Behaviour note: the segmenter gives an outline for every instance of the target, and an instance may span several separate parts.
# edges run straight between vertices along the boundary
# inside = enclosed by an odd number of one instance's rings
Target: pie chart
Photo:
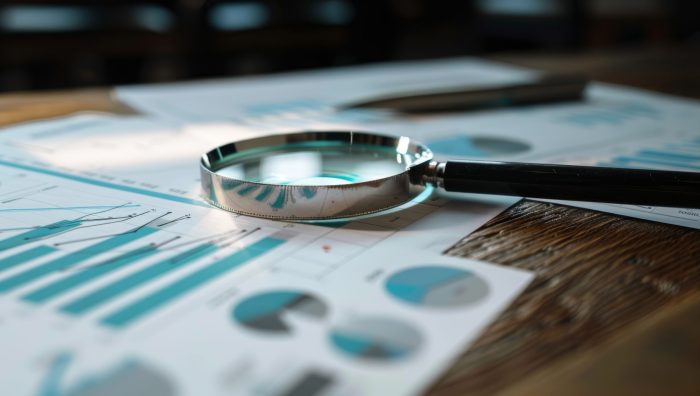
[[[330,331],[330,341],[336,349],[345,355],[355,359],[378,361],[395,361],[407,358],[419,349],[422,343],[422,338],[419,332],[412,326],[399,320],[381,317],[366,317],[356,319],[335,327]]]
[[[391,275],[386,282],[385,287],[388,293],[401,301],[414,305],[429,307],[447,307],[464,306],[478,302],[488,295],[489,291],[488,285],[481,277],[470,271],[458,268],[435,265],[426,265],[402,270]]]
[[[469,136],[460,135],[435,139],[427,142],[428,146],[437,154],[460,157],[490,157],[504,155],[511,155],[523,153],[530,150],[531,146],[527,143],[508,138],[485,136]]]
[[[284,319],[289,315],[295,315],[314,320],[322,320],[326,315],[328,310],[326,304],[319,299],[309,294],[294,290],[277,290],[256,294],[247,298],[236,305],[232,312],[232,317],[235,322],[247,328],[257,331],[268,333],[290,333],[293,329]]]
[[[68,393],[56,392],[55,395],[74,396],[101,395],[138,395],[161,396],[170,396],[178,394],[176,386],[172,383],[162,374],[147,366],[135,361],[128,361],[123,365],[110,372],[100,375],[98,374],[85,379],[75,387],[66,391]]]
[[[62,352],[53,358],[43,379],[40,395],[49,395],[78,396],[101,395],[131,395],[172,396],[178,394],[178,389],[172,381],[162,373],[135,359],[127,359],[114,366],[108,367],[101,370],[67,378],[65,373],[71,371],[70,367],[75,359],[74,353],[69,352]]]

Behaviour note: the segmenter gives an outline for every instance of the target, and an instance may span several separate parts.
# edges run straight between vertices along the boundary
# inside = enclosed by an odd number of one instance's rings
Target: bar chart
[[[7,292],[52,273],[65,270],[77,265],[83,261],[90,258],[94,255],[99,254],[113,250],[121,246],[139,239],[155,232],[157,230],[147,227],[132,233],[116,236],[85,248],[65,255],[58,258],[16,274],[0,281],[0,292]]]
[[[214,237],[183,250],[184,246],[170,247],[166,244],[146,243],[138,246],[138,241],[158,232],[155,228],[145,227],[136,232],[113,237],[68,254],[62,255],[0,280],[0,294],[31,284],[58,272],[62,275],[57,279],[21,295],[19,299],[32,304],[49,303],[65,294],[83,289],[90,290],[58,307],[60,312],[73,316],[85,314],[132,291],[144,286],[172,272],[184,269],[196,262],[206,262],[194,271],[155,291],[101,318],[100,324],[115,328],[125,327],[160,307],[172,302],[191,291],[238,268],[284,243],[284,239],[273,237],[264,237],[241,249],[221,255],[226,243],[254,235],[255,231],[240,230],[221,237]],[[20,266],[25,262],[39,258],[44,254],[56,252],[53,247],[41,245],[1,260],[3,267]],[[67,271],[95,255],[104,254],[130,242],[137,243],[136,247],[118,255],[74,271]],[[135,271],[114,279],[109,283],[97,289],[90,288],[92,282],[104,278],[129,266],[139,265],[144,262],[149,262]],[[162,256],[161,260],[149,261],[152,256]]]
[[[114,281],[106,286],[86,294],[60,307],[61,312],[75,315],[85,313],[94,309],[105,303],[118,297],[142,285],[167,273],[189,264],[216,251],[216,244],[204,243],[177,255],[165,259],[122,278]]]
[[[604,166],[617,168],[650,169],[676,171],[700,172],[700,140],[693,131],[684,129],[672,136],[659,137],[654,135],[636,140],[629,140],[614,142],[568,157],[559,156],[551,158],[548,162]],[[700,210],[691,208],[678,208],[655,206],[614,204],[571,201],[560,201],[566,204],[615,214],[698,229],[700,225]]]
[[[700,171],[700,139],[689,139],[684,141],[663,143],[655,146],[640,148],[628,154],[614,156],[601,164],[612,166],[635,168],[648,168],[672,170]]]
[[[600,126],[618,126],[630,121],[647,120],[656,120],[661,117],[661,113],[653,107],[645,103],[629,102],[625,102],[617,103],[614,102],[610,103],[599,103],[571,113],[561,118],[559,121],[585,128]]]
[[[91,320],[101,327],[116,329],[124,328],[212,282],[233,272],[285,243],[289,234],[282,235],[260,227],[237,228],[215,233],[192,232],[190,213],[128,201],[120,203],[105,197],[86,197],[84,203],[74,197],[63,184],[48,189],[39,182],[27,187],[24,181],[16,184],[4,183],[0,190],[16,198],[0,207],[0,217],[6,220],[0,228],[0,296],[32,306],[48,306],[62,316],[76,318],[97,313]],[[17,195],[17,191],[32,191],[31,195]]]
[[[148,295],[125,307],[102,318],[101,323],[108,326],[121,327],[128,325],[141,317],[189,292],[226,273],[260,256],[284,243],[284,240],[270,237],[261,239],[244,249],[219,259],[180,279]]]

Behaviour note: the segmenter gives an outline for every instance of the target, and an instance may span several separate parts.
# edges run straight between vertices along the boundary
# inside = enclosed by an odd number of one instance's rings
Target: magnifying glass
[[[429,186],[443,188],[448,191],[518,196],[536,198],[692,208],[700,208],[700,173],[674,171],[466,160],[437,162],[428,147],[408,137],[397,137],[365,132],[333,131],[311,131],[267,136],[233,142],[211,150],[201,157],[200,168],[204,196],[213,206],[241,214],[278,220],[320,220],[345,218],[378,212],[409,202]]]

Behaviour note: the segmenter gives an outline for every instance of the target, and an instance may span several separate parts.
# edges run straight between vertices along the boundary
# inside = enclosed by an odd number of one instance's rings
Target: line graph
[[[136,248],[111,259],[101,265],[91,267],[53,282],[22,296],[23,300],[35,303],[43,302],[72,290],[102,276],[125,267],[153,255],[157,254],[160,248],[177,239],[176,237],[158,244],[152,243]]]
[[[55,272],[69,268],[100,254],[107,253],[129,243],[157,232],[159,230],[149,227],[144,227],[135,232],[118,235],[98,243],[57,258],[41,265],[31,268],[0,281],[0,292],[5,292],[10,291]]]
[[[97,195],[74,194],[68,182],[44,183],[49,176],[39,175],[31,179],[17,178],[20,182],[3,184],[3,191],[33,191],[34,195],[6,204],[0,204],[0,220],[7,219],[0,229],[0,297],[28,307],[46,307],[65,317],[89,316],[91,325],[116,329],[126,328],[148,317],[218,279],[229,275],[285,243],[295,233],[279,235],[264,227],[252,225],[238,227],[235,222],[229,227],[217,227],[206,235],[200,231],[203,214],[209,211],[137,196],[123,199],[130,194],[107,192],[97,187],[88,187],[89,191],[100,191]],[[196,217],[190,210],[200,212]]]
[[[114,206],[96,205],[98,206],[84,206],[62,207],[45,207],[23,208],[0,208],[0,212],[32,212],[55,211],[71,211],[91,209],[97,210],[100,209],[108,209]],[[134,208],[140,206],[137,204],[129,204],[122,207],[129,208]]]

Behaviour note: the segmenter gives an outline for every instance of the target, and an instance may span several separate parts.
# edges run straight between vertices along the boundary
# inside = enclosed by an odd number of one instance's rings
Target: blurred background
[[[234,76],[388,61],[471,55],[486,56],[515,53],[610,53],[648,48],[682,48],[686,54],[700,48],[700,2],[696,0],[466,0],[462,1],[392,0],[163,0],[138,1],[118,0],[1,0],[0,5],[0,91],[51,89],[169,81],[218,76]]]

